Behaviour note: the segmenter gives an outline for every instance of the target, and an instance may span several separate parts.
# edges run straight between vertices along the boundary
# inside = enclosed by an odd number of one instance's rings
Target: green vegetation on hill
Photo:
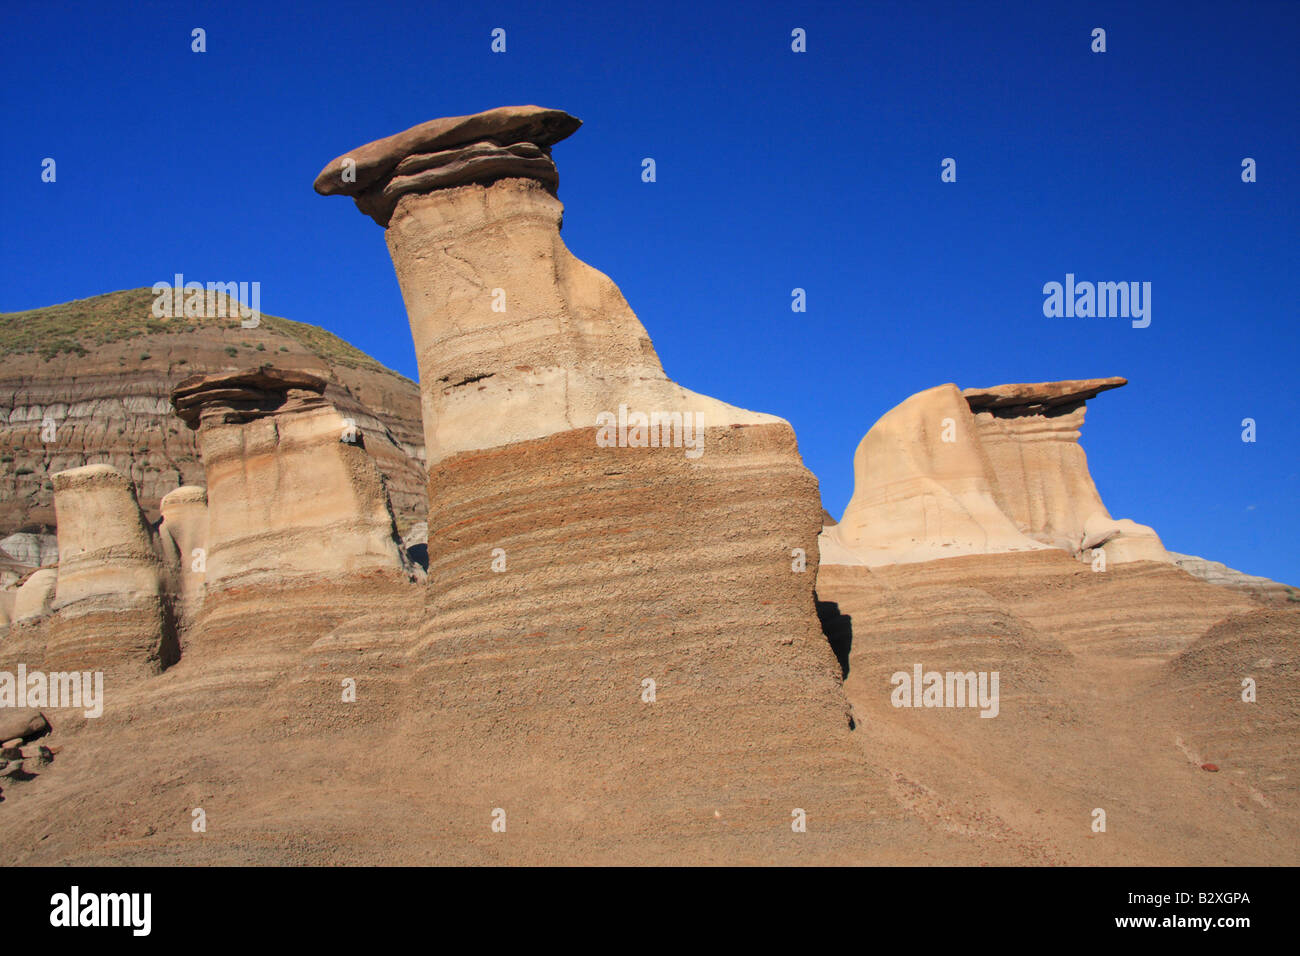
[[[152,311],[155,296],[151,289],[143,288],[117,292],[21,312],[0,313],[0,355],[19,353],[39,353],[46,361],[61,353],[84,355],[92,348],[149,334],[176,334],[194,331],[200,327],[239,328],[239,316],[228,308],[233,317],[190,317],[156,318]],[[263,313],[259,330],[241,330],[250,333],[263,331],[293,339],[305,349],[337,365],[378,370],[395,374],[365,353],[323,328]]]

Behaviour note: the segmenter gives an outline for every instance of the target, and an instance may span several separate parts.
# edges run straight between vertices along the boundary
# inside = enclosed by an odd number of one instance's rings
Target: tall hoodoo
[[[321,194],[346,194],[383,226],[408,313],[419,367],[430,477],[429,578],[420,649],[419,727],[452,721],[444,738],[461,739],[464,726],[493,728],[473,749],[477,774],[534,792],[554,826],[577,806],[591,823],[614,812],[590,766],[624,777],[624,800],[639,816],[664,821],[684,806],[762,802],[802,781],[819,780],[806,802],[828,801],[847,762],[847,711],[835,664],[816,619],[812,591],[821,511],[816,481],[803,465],[788,423],[685,390],[668,379],[645,330],[611,279],[572,256],[559,236],[562,214],[549,147],[577,129],[579,121],[560,111],[527,106],[434,121],[354,150],[329,164],[315,182]],[[631,767],[649,754],[638,697],[646,680],[673,687],[673,708],[652,742],[658,771],[652,783]],[[582,773],[570,764],[576,725],[591,759]],[[681,427],[694,428],[704,453],[686,453]],[[522,764],[513,755],[526,739],[533,754],[552,755]],[[601,825],[628,827],[627,816]],[[558,790],[557,767],[569,767]],[[813,737],[841,744],[811,746]]]
[[[429,465],[457,452],[503,445],[591,425],[598,414],[626,403],[629,408],[702,413],[708,425],[775,423],[781,419],[740,409],[680,387],[668,380],[644,328],[610,278],[572,256],[560,236],[562,212],[550,147],[576,130],[581,122],[563,111],[525,106],[433,121],[352,151],[328,164],[314,182],[318,193],[353,195],[359,208],[387,228],[386,237],[408,314],[420,373],[426,443]]]
[[[207,496],[205,487],[185,485],[177,488],[162,497],[160,507],[162,520],[158,530],[160,542],[170,579],[169,588],[176,598],[179,616],[184,625],[191,624],[202,601],[206,564],[208,529]]]

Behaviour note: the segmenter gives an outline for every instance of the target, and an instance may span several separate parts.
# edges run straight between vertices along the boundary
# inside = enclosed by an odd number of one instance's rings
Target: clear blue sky
[[[1155,526],[1169,547],[1300,585],[1300,403],[1296,393],[1300,2],[1253,2],[709,4],[654,1],[614,10],[596,3],[241,4],[7,5],[0,46],[4,147],[0,152],[0,310],[20,310],[170,278],[261,281],[263,311],[326,326],[397,370],[416,377],[412,345],[381,230],[344,199],[315,196],[312,178],[336,154],[428,119],[524,102],[566,109],[586,125],[555,149],[569,248],[617,282],[651,334],[669,375],[689,388],[787,418],[836,518],[851,495],[853,449],[876,418],[914,392],[948,381],[967,386],[1124,374],[1132,384],[1091,402],[1083,437],[1096,483],[1112,513]],[[1152,282],[1152,326],[1135,330],[1123,319],[1044,318],[1042,285],[1070,272],[1085,280]],[[507,53],[489,52],[492,28],[507,29]],[[808,313],[790,312],[792,288],[807,289]],[[208,53],[190,52],[191,28],[206,29]],[[957,183],[940,183],[942,158],[957,159]],[[40,182],[40,161],[57,159],[57,184]],[[1092,28],[1107,29],[1107,53],[1090,52]],[[790,51],[792,28],[807,30],[808,53]],[[1242,158],[1258,161],[1258,183],[1241,182]],[[642,183],[640,161],[656,158],[658,182]],[[1258,442],[1240,441],[1244,417],[1257,420]]]

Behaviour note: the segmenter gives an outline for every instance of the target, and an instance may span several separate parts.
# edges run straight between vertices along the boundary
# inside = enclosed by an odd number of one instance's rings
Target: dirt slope
[[[1300,805],[1294,749],[1298,699],[1293,672],[1300,633],[1300,607],[1265,608],[1237,592],[1208,584],[1167,565],[1140,563],[1096,573],[1058,551],[959,558],[883,569],[826,566],[820,570],[818,598],[834,603],[840,629],[852,633],[846,689],[859,729],[854,734],[868,760],[894,781],[893,794],[934,831],[967,834],[982,842],[988,863],[1018,854],[1031,861],[1083,864],[1295,864],[1300,861]],[[1001,670],[1001,708],[996,718],[980,718],[978,710],[893,707],[891,675],[917,664],[938,671]],[[1249,670],[1265,689],[1256,705],[1240,703],[1240,678]],[[1092,831],[1095,809],[1106,811],[1106,833]]]

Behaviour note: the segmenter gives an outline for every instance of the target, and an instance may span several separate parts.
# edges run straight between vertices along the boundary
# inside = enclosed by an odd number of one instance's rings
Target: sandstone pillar
[[[364,436],[322,397],[325,382],[310,374],[269,368],[195,376],[178,383],[171,399],[179,417],[197,431],[207,480],[204,589],[208,593],[237,586],[282,587],[303,579],[371,571],[403,572],[404,565],[382,476],[364,448]]]
[[[1078,556],[1104,545],[1108,562],[1171,561],[1153,530],[1128,520],[1115,521],[1106,509],[1092,479],[1079,439],[1087,400],[1127,382],[1120,377],[964,389],[948,384],[916,394],[880,418],[863,439],[854,458],[855,491],[840,523],[822,533],[823,544],[835,563],[877,565],[917,562],[966,555],[1058,548]]]
[[[205,580],[208,530],[207,495],[205,488],[200,486],[181,486],[163,496],[160,502],[162,521],[159,532],[171,575],[171,588],[178,597],[184,623],[190,622],[202,600]]]
[[[139,507],[132,481],[110,466],[99,463],[54,474],[53,479],[57,517],[59,563],[45,661],[46,669],[111,670],[115,676],[140,676],[171,665],[179,656],[171,607],[153,533]]]
[[[789,424],[682,388],[667,378],[646,332],[611,279],[573,257],[559,236],[562,215],[549,148],[580,125],[560,110],[513,107],[430,122],[355,150],[329,163],[315,182],[318,193],[353,195],[360,209],[383,225],[408,314],[419,365],[429,470],[429,577],[411,725],[444,739],[459,773],[527,795],[540,820],[556,826],[570,813],[619,831],[652,817],[669,830],[711,802],[744,809],[742,827],[759,826],[758,806],[795,798],[824,807],[847,783],[849,720],[833,656],[819,627],[812,594],[821,511],[816,481],[803,465]],[[639,414],[698,425],[701,450],[689,455],[683,444],[607,428],[622,407],[632,424]],[[673,707],[656,712],[641,697],[652,683],[672,688]]]

